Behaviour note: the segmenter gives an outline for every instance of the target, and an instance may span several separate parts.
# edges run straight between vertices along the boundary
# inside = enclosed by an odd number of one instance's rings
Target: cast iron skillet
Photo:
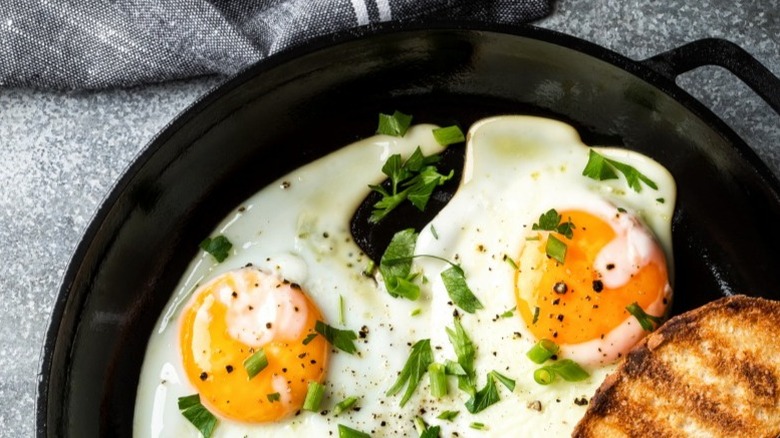
[[[38,437],[131,436],[134,398],[147,339],[160,312],[200,241],[230,209],[277,177],[336,148],[374,133],[377,113],[398,109],[414,115],[417,122],[469,124],[480,117],[505,113],[542,114],[574,124],[588,143],[621,144],[657,159],[673,173],[679,186],[678,206],[673,219],[676,283],[675,314],[727,294],[740,293],[780,299],[779,234],[773,231],[780,216],[780,187],[774,176],[738,136],[698,102],[673,84],[674,76],[703,64],[719,64],[732,69],[780,112],[780,82],[742,50],[722,40],[701,40],[639,63],[589,43],[562,34],[526,26],[447,25],[433,26],[388,24],[361,29],[318,40],[263,61],[205,97],[179,117],[146,148],[103,204],[72,259],[57,300],[44,346],[37,402]]]

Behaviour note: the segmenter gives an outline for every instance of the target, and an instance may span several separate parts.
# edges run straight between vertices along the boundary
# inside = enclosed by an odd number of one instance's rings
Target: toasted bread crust
[[[692,311],[673,317],[632,349],[618,369],[605,380],[592,399],[585,415],[575,428],[572,436],[580,438],[591,437],[656,436],[672,437],[695,436],[729,437],[742,436],[780,438],[780,302],[740,295],[720,299]]]

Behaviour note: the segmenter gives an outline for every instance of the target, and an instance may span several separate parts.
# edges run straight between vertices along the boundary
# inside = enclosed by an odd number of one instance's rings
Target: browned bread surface
[[[780,302],[738,295],[720,299],[699,308],[674,317],[632,349],[618,369],[605,380],[592,399],[585,415],[573,432],[573,437],[676,437],[691,436],[714,437],[780,437]]]

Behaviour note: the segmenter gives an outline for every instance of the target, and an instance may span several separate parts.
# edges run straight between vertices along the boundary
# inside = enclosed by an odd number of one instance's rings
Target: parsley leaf
[[[376,133],[380,134],[403,137],[411,124],[412,116],[400,112],[396,110],[392,115],[381,113],[379,115],[378,127]]]
[[[422,433],[421,433],[419,438],[439,438],[440,436],[440,426],[433,426],[428,428]]]
[[[459,266],[454,265],[449,268],[440,274],[444,285],[453,303],[468,313],[473,313],[477,310],[484,308],[482,304],[467,285],[464,272]]]
[[[463,391],[473,395],[475,391],[475,367],[474,363],[476,355],[476,349],[473,343],[463,328],[459,320],[455,317],[454,322],[454,328],[445,327],[445,329],[457,357],[457,364],[460,365],[460,369],[452,368],[449,363],[444,363],[449,374],[454,374],[458,376],[458,387]]]
[[[421,380],[423,375],[433,361],[433,352],[430,343],[430,339],[425,339],[417,342],[413,345],[411,353],[398,378],[391,388],[387,391],[386,395],[391,396],[397,394],[406,385],[406,390],[400,402],[400,406],[404,406],[411,396]]]
[[[570,218],[565,222],[561,223],[562,216],[554,209],[551,209],[539,216],[539,222],[532,225],[532,230],[554,231],[560,233],[570,240],[573,236],[573,230],[577,227],[572,223]]]
[[[624,175],[629,186],[636,192],[641,192],[643,183],[652,189],[657,190],[656,183],[633,167],[627,164],[607,158],[591,149],[589,155],[588,161],[581,175],[597,180],[618,179],[616,170]]]
[[[341,330],[330,326],[318,320],[315,324],[315,331],[321,335],[331,344],[337,348],[350,354],[354,354],[357,350],[357,349],[353,341],[357,339],[357,336],[355,332],[351,330]]]
[[[379,269],[388,293],[394,297],[403,297],[412,300],[419,298],[420,292],[420,287],[412,282],[417,275],[411,273],[412,262],[415,245],[418,235],[414,229],[410,228],[395,233],[380,261]]]
[[[409,200],[416,208],[423,211],[434,189],[452,178],[455,172],[451,170],[448,175],[440,174],[435,166],[440,159],[440,155],[425,156],[418,146],[410,157],[403,163],[400,154],[391,155],[383,166],[382,171],[390,181],[390,191],[381,185],[369,185],[370,189],[382,195],[382,199],[374,204],[374,209],[370,218],[370,222],[377,223],[405,200]]]
[[[213,238],[206,237],[199,245],[200,248],[210,254],[219,262],[223,261],[229,256],[229,251],[233,245],[224,235],[219,235]]]
[[[198,429],[205,438],[210,438],[217,423],[217,418],[201,404],[200,397],[197,393],[192,395],[178,398],[178,407],[183,416]]]
[[[478,413],[501,400],[498,391],[495,381],[492,376],[488,373],[486,385],[472,396],[465,404],[468,411],[473,414]]]
[[[467,410],[472,414],[477,413],[498,402],[500,399],[496,382],[499,381],[511,391],[515,389],[515,381],[501,374],[494,370],[487,374],[487,381],[485,386],[474,394],[466,403]]]

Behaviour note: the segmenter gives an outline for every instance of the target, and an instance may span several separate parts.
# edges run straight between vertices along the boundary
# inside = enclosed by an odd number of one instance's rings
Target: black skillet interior
[[[146,343],[154,323],[201,240],[230,209],[277,177],[338,147],[374,133],[377,113],[400,110],[414,115],[416,122],[459,123],[465,127],[481,117],[505,113],[540,114],[573,123],[587,143],[616,144],[643,152],[664,164],[676,178],[679,194],[673,224],[676,282],[675,314],[726,294],[739,293],[780,298],[780,269],[776,269],[780,234],[771,231],[780,215],[777,182],[744,143],[709,112],[669,82],[633,62],[583,41],[531,27],[495,28],[479,30],[456,27],[399,31],[391,25],[317,42],[272,58],[243,74],[199,102],[161,134],[132,167],[102,207],[72,261],[58,299],[45,347],[38,403],[38,436],[131,436],[135,392]]]

